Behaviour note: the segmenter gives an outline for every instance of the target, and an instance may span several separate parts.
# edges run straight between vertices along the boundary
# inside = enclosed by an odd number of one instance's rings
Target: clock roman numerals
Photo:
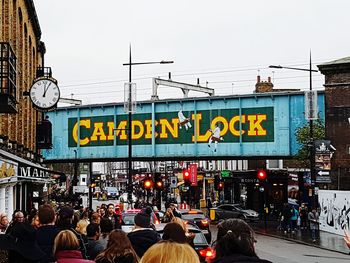
[[[30,97],[34,106],[41,110],[46,110],[51,108],[55,106],[59,100],[60,96],[60,92],[59,88],[56,83],[56,82],[51,79],[40,79],[36,81],[35,81],[30,90]]]

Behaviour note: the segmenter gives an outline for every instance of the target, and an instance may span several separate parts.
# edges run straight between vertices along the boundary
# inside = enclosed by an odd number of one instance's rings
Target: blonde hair
[[[76,236],[72,231],[68,230],[64,230],[60,232],[59,232],[54,241],[53,253],[55,254],[59,251],[66,250],[78,250],[80,246],[79,243],[79,242]]]
[[[82,219],[80,220],[79,220],[76,227],[76,231],[80,233],[81,234],[85,235],[87,234],[86,229],[89,223],[86,219]]]
[[[199,258],[195,251],[191,246],[187,244],[182,244],[168,241],[162,242],[157,243],[148,249],[141,259],[140,263],[179,263],[177,262],[186,263],[200,263]]]

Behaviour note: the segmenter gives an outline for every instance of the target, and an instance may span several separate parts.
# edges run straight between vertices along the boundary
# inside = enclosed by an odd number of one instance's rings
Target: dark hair
[[[109,233],[113,230],[113,226],[112,221],[107,218],[102,218],[100,224],[101,232],[104,233]]]
[[[168,222],[164,228],[162,239],[164,240],[168,240],[173,241],[179,243],[187,243],[188,241],[185,232],[183,228],[180,224],[173,222],[169,223]]]
[[[97,256],[96,261],[103,261],[105,258],[106,262],[116,262],[115,258],[116,259],[127,255],[134,257],[134,262],[136,262],[137,256],[126,233],[121,230],[113,230],[110,234],[109,236],[108,243],[106,248],[102,253]]]
[[[233,254],[240,254],[248,256],[253,256],[257,257],[254,246],[255,239],[254,232],[250,226],[244,221],[240,219],[228,219],[221,222],[217,225],[218,232],[217,233],[217,239],[215,243],[216,258],[219,258],[232,255]]]
[[[109,203],[107,206],[107,208],[108,210],[110,206],[113,206],[114,208],[114,204],[113,203]]]
[[[46,224],[53,223],[55,219],[55,212],[51,205],[47,204],[45,204],[40,206],[38,212],[39,220],[41,224]]]
[[[93,237],[97,234],[96,233],[100,232],[100,228],[98,224],[94,223],[90,223],[87,227],[86,229],[87,235],[87,237]]]

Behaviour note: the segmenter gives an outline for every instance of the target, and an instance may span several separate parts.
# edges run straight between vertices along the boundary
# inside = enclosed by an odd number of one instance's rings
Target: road
[[[263,235],[257,235],[257,240],[256,247],[257,253],[260,258],[269,260],[274,263],[340,263],[344,262],[350,263],[350,256],[340,253],[330,251],[311,246],[304,245],[290,241],[282,239],[267,236]],[[213,225],[210,227],[212,234],[212,241],[216,240],[217,233],[217,229],[215,225]]]
[[[256,245],[257,253],[260,258],[267,259],[275,263],[331,263],[329,262],[335,263],[350,262],[350,256],[340,253],[330,251],[311,246],[304,245],[289,241],[281,239],[260,235],[258,235]]]

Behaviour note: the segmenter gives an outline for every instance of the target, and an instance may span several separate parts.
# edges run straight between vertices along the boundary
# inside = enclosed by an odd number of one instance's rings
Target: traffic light
[[[224,182],[223,181],[219,181],[219,182],[217,187],[218,191],[222,191],[224,187]]]
[[[164,182],[161,180],[157,181],[155,183],[155,188],[159,190],[163,190],[164,188]]]
[[[146,179],[146,181],[145,179],[143,183],[144,189],[148,189],[147,190],[152,188],[153,186],[153,181],[150,179]]]
[[[155,173],[154,178],[155,184],[155,188],[158,190],[163,190],[164,188],[164,183],[162,179],[162,177],[160,173]]]
[[[192,182],[191,181],[190,174],[189,170],[185,169],[183,171],[183,179],[186,186],[190,186]]]
[[[265,181],[267,177],[267,175],[266,170],[263,170],[261,169],[257,171],[257,177],[259,180],[260,181]]]

